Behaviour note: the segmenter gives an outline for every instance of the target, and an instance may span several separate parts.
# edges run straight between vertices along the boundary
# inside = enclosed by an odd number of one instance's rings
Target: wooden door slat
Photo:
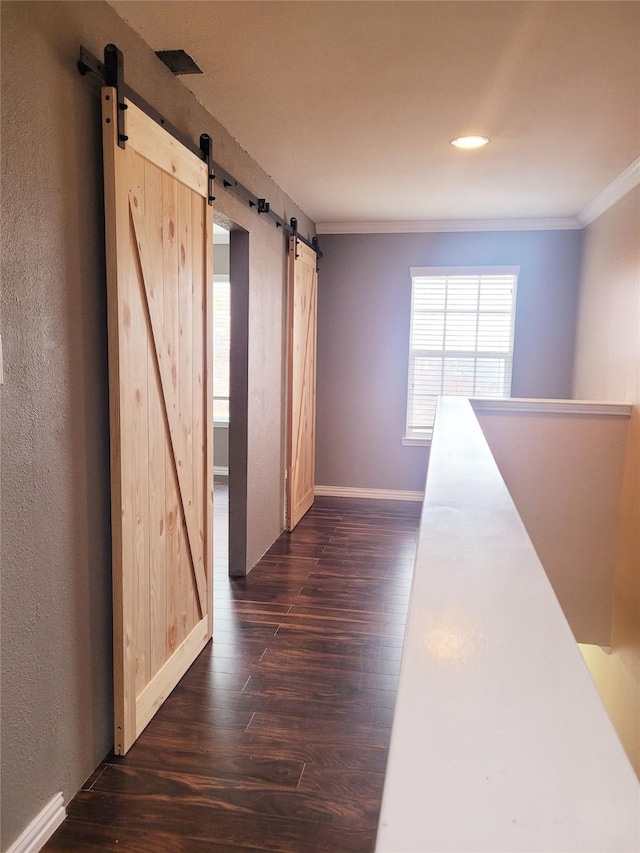
[[[212,324],[213,314],[213,274],[205,276],[203,283],[203,303],[202,308],[204,321],[203,328],[205,351],[203,390],[205,402],[205,415],[202,427],[204,432],[203,439],[205,447],[204,453],[205,461],[205,476],[203,486],[204,547],[205,563],[209,590],[214,588],[213,570],[214,564],[214,455],[213,432],[214,417],[213,408],[214,397],[213,376],[214,370],[213,345],[205,345],[209,339],[207,332],[208,323]],[[213,239],[204,239],[204,270],[212,272],[214,267],[213,258]],[[213,208],[208,203],[204,208],[204,235],[213,235]],[[212,636],[213,628],[213,606],[209,611],[208,636]]]
[[[201,572],[205,579],[205,587],[208,587],[205,568],[206,558],[204,551],[204,509],[206,462],[204,450],[205,442],[203,421],[206,411],[206,401],[204,395],[204,384],[206,360],[203,350],[204,328],[204,278],[203,273],[204,265],[202,255],[204,248],[201,235],[205,232],[203,206],[199,197],[192,195],[191,199],[192,245],[190,254],[193,259],[191,280],[193,309],[191,338],[193,343],[192,372],[192,437],[191,441],[192,455],[190,466],[193,473],[193,491],[194,497],[193,514],[199,545],[197,554]]]
[[[193,583],[193,574],[198,571],[198,555],[200,540],[196,532],[195,511],[193,496],[192,442],[193,438],[193,373],[192,332],[193,318],[192,299],[192,248],[191,244],[192,224],[191,192],[187,186],[179,185],[177,205],[178,213],[177,225],[178,245],[178,288],[177,293],[178,315],[178,334],[177,351],[178,373],[181,378],[178,389],[177,408],[178,414],[174,445],[176,465],[181,476],[180,485],[181,501],[189,551],[189,561],[181,575],[181,596],[182,608],[181,617],[185,636],[189,633],[195,621],[195,605]]]
[[[163,172],[163,208],[162,212],[163,260],[164,334],[171,386],[170,400],[177,400],[179,379],[177,364],[177,343],[179,335],[177,305],[178,271],[177,208],[177,185],[171,176]],[[166,557],[165,585],[167,592],[167,653],[172,654],[184,638],[179,614],[180,606],[180,587],[179,580],[182,570],[183,550],[181,543],[183,532],[180,516],[178,491],[174,470],[173,456],[169,453],[165,458],[165,472],[167,491],[167,499],[165,519],[166,531],[165,553]]]
[[[136,696],[143,690],[151,676],[150,651],[150,616],[149,609],[150,587],[150,526],[148,522],[149,466],[135,465],[130,471],[124,472],[125,487],[128,492],[128,505],[131,511],[125,514],[124,519],[132,525],[131,534],[133,545],[133,565],[136,577],[134,635],[132,646],[135,656],[135,682]],[[134,443],[134,458],[144,459],[149,457],[148,404],[148,359],[138,357],[138,353],[147,351],[149,344],[145,306],[141,298],[138,270],[132,264],[130,268],[129,289],[130,321],[124,333],[130,339],[127,347],[131,385],[127,390],[130,395],[133,415],[132,432]],[[129,186],[133,188],[144,206],[144,159],[134,154],[128,158],[129,170]],[[135,235],[130,231],[131,255],[135,253]]]
[[[164,562],[166,538],[165,510],[167,499],[165,460],[168,439],[163,410],[161,379],[155,365],[148,373],[148,393],[149,423],[163,426],[149,430],[149,488],[150,538],[150,587],[149,591],[150,627],[150,672],[157,672],[168,658],[167,635],[167,593],[165,581]],[[163,234],[162,225],[163,191],[162,172],[149,161],[145,161],[145,213],[156,226],[147,230],[152,254],[159,258],[163,258]],[[164,287],[156,286],[155,293],[158,315],[164,322]]]

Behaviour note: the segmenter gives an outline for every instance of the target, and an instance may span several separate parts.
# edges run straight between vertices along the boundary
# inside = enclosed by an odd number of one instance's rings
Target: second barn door
[[[288,359],[288,425],[286,516],[286,528],[291,531],[314,502],[315,476],[316,365],[317,305],[317,254],[293,235],[289,242]]]
[[[206,164],[128,100],[119,107],[126,110],[126,146],[119,145],[117,90],[107,87],[102,90],[106,226],[112,508],[115,752],[125,754],[212,635],[212,477],[211,298],[213,237]]]

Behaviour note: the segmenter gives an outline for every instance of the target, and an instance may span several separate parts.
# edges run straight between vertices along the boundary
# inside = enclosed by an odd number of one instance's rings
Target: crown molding
[[[563,230],[580,230],[583,226],[577,218],[549,218],[543,219],[442,220],[414,221],[385,221],[321,222],[316,225],[317,234],[370,234],[467,232]]]
[[[629,192],[640,184],[640,158],[638,158],[623,172],[617,177],[591,202],[577,215],[582,228],[591,223],[609,209]]]

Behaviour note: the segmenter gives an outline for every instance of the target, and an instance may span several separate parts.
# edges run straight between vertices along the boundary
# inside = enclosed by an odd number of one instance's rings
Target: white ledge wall
[[[599,697],[558,602],[495,463],[468,400],[443,397],[437,412],[376,849],[380,853],[542,853],[636,853],[640,844],[640,786]]]

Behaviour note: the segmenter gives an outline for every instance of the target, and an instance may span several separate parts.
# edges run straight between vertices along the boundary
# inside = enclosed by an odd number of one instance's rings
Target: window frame
[[[517,308],[518,281],[520,270],[520,265],[485,265],[410,267],[411,294],[410,299],[409,336],[407,367],[407,390],[405,420],[405,433],[402,439],[402,445],[430,445],[433,431],[433,424],[424,430],[418,431],[410,428],[409,419],[413,397],[413,382],[412,362],[418,352],[424,355],[429,355],[446,360],[448,352],[444,347],[440,350],[416,350],[413,346],[414,314],[416,279],[422,278],[503,276],[509,275],[514,277],[509,333],[509,348],[505,360],[506,370],[503,395],[492,394],[491,398],[506,399],[510,397],[512,392],[513,358],[515,346],[515,327]],[[476,349],[463,351],[463,356],[475,359],[485,357],[504,357],[504,353],[496,351],[484,351]],[[461,352],[450,350],[450,358],[460,357]],[[483,398],[474,389],[474,393],[468,394],[469,398]],[[479,306],[475,313],[477,318],[481,314]],[[446,318],[446,307],[443,312]]]

